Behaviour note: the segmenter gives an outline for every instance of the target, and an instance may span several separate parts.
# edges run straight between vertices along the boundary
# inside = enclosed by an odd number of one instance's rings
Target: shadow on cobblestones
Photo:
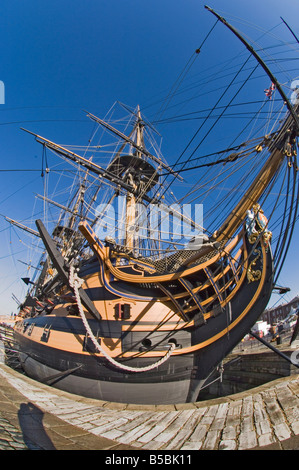
[[[44,414],[37,406],[30,402],[28,403],[21,403],[18,413],[19,424],[23,435],[23,439],[28,449],[32,449],[38,447],[47,450],[54,450],[56,449],[48,435],[44,427],[43,422],[43,418]]]

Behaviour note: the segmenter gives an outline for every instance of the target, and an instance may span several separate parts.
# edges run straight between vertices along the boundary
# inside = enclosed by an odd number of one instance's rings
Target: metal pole
[[[250,333],[253,337],[259,341],[267,347],[286,360],[290,363],[298,368],[299,368],[299,363],[294,362],[291,358],[273,346],[267,342],[262,338],[261,338],[257,335],[251,330]]]
[[[297,37],[293,31],[287,23],[282,17],[280,17],[283,22],[287,27],[295,39],[296,39],[297,43],[299,43],[299,41]]]

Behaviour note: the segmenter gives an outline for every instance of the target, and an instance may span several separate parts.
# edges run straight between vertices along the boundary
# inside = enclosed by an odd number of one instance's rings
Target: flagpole
[[[283,22],[287,27],[295,39],[296,39],[297,43],[299,43],[299,41],[297,37],[290,27],[282,17],[280,17]]]

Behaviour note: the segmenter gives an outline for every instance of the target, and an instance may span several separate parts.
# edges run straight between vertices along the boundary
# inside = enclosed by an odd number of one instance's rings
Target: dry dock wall
[[[260,351],[255,353],[233,354],[229,357],[227,362],[223,367],[222,381],[219,380],[215,381],[216,376],[210,377],[210,382],[215,382],[201,391],[198,400],[204,400],[233,394],[243,392],[280,378],[290,376],[299,373],[299,369],[284,359],[273,352],[264,351]],[[280,349],[283,353],[290,357],[295,349]]]

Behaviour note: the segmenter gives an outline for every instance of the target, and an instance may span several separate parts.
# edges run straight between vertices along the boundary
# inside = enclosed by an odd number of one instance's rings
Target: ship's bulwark
[[[223,310],[199,327],[192,327],[176,331],[171,337],[176,342],[177,348],[167,361],[149,371],[143,372],[135,372],[125,371],[109,363],[107,359],[97,353],[85,330],[81,318],[74,316],[61,316],[53,314],[26,319],[18,324],[15,330],[15,336],[20,348],[20,358],[25,372],[33,378],[69,392],[92,398],[123,403],[148,404],[170,404],[196,401],[199,391],[205,384],[210,374],[251,328],[267,305],[272,289],[272,262],[271,249],[264,250],[264,258],[256,262],[256,269],[260,269],[262,274],[261,279],[250,283],[247,278],[230,301],[230,311]],[[124,350],[130,350],[136,356],[119,359],[120,364],[125,364],[135,368],[141,368],[157,362],[157,356],[147,357],[146,353],[140,355],[141,338],[147,336],[146,331],[130,331],[122,332],[122,328],[127,325],[125,321],[99,321],[90,319],[89,323],[94,334],[100,342],[108,344],[117,336]],[[148,333],[151,338],[153,351],[161,349],[161,341],[167,343],[168,331],[152,332],[148,324]]]

